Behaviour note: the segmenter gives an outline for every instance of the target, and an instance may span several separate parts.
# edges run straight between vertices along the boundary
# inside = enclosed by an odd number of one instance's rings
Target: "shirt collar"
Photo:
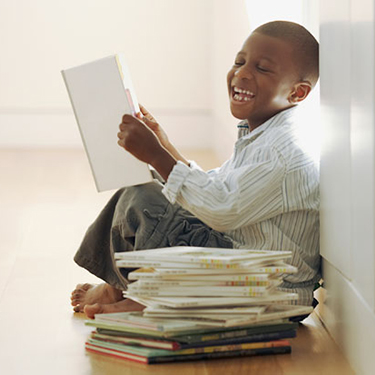
[[[242,138],[246,139],[250,139],[254,137],[258,137],[262,133],[268,129],[280,126],[284,126],[286,123],[290,123],[290,121],[294,115],[297,105],[288,109],[282,111],[275,115],[252,131],[250,131],[247,120],[243,120],[237,125],[238,131],[238,139]]]

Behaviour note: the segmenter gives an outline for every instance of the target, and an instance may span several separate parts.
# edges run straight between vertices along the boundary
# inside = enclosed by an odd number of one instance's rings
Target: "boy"
[[[112,198],[87,233],[75,257],[75,261],[107,282],[96,286],[88,284],[78,285],[71,296],[74,311],[84,311],[91,319],[96,313],[141,310],[145,307],[122,297],[122,290],[126,289],[128,270],[117,269],[113,259],[113,252],[181,245],[215,247],[260,249],[293,251],[291,263],[299,268],[298,274],[286,276],[281,288],[299,293],[299,304],[311,305],[314,285],[319,279],[319,209],[318,170],[314,162],[299,146],[293,117],[294,107],[306,98],[318,80],[318,43],[306,29],[297,24],[276,20],[261,26],[254,31],[245,42],[227,76],[231,113],[240,120],[238,140],[232,157],[219,168],[204,173],[194,162],[190,163],[172,146],[163,130],[145,108],[141,106],[142,116],[123,116],[117,143],[139,159],[153,166],[165,181],[164,185],[157,182],[120,190]]]

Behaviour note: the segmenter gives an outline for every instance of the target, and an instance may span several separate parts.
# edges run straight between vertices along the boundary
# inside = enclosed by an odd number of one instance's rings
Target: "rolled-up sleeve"
[[[178,203],[212,228],[223,232],[237,229],[245,225],[249,225],[269,218],[283,212],[283,183],[285,175],[285,162],[277,150],[271,148],[262,152],[262,157],[255,161],[244,162],[237,168],[228,168],[227,173],[220,173],[220,169],[205,172],[194,164],[188,166],[180,162],[175,165],[162,191],[169,201]]]

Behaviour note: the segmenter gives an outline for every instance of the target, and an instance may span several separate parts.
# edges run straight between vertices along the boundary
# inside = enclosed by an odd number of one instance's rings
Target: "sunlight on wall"
[[[319,2],[306,0],[262,0],[260,3],[259,0],[246,0],[246,4],[251,30],[253,30],[264,23],[276,20],[284,20],[299,23],[308,29],[314,36],[319,41]],[[320,157],[321,131],[320,128],[320,92],[319,82],[305,102],[299,105],[298,115],[301,119],[299,136],[300,144],[313,158],[318,164]]]
[[[263,0],[260,2],[257,0],[246,0],[246,4],[250,23],[251,30],[252,30],[264,23],[275,20],[285,20],[300,23],[302,23],[303,17],[303,6],[304,2],[300,0]]]

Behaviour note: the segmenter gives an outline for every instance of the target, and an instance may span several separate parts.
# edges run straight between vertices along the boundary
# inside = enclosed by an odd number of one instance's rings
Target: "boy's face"
[[[277,38],[272,37],[255,32],[245,42],[241,51],[237,54],[234,65],[227,75],[227,79],[230,102],[230,108],[233,116],[239,119],[247,119],[249,123],[250,128],[254,129],[282,110],[292,107],[295,103],[291,99],[296,83],[298,83],[296,66],[293,60],[294,53],[291,45],[287,42]]]

